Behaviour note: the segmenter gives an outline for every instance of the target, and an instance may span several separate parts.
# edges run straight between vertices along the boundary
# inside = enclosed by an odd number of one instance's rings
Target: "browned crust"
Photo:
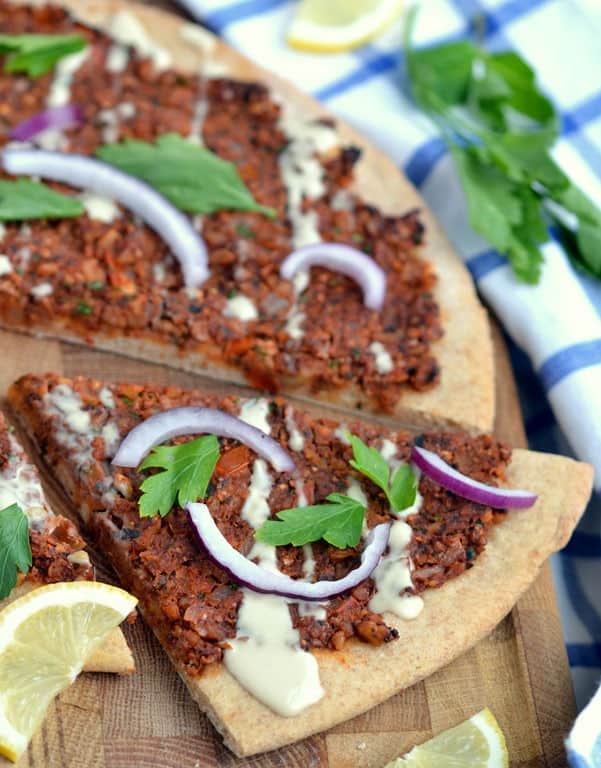
[[[445,336],[431,348],[442,369],[441,384],[426,392],[404,391],[394,415],[400,422],[424,425],[458,426],[475,431],[490,431],[494,418],[494,363],[488,317],[478,300],[470,274],[453,251],[421,197],[388,157],[341,121],[337,122],[343,140],[362,148],[363,158],[356,168],[355,190],[366,200],[390,214],[396,214],[417,207],[426,226],[427,241],[422,250],[423,256],[435,266],[439,281],[434,293],[440,308]],[[287,104],[306,117],[333,117],[314,100],[274,74],[263,69],[206,32],[207,46],[204,58],[199,48],[183,40],[179,33],[185,21],[157,9],[115,0],[60,0],[59,4],[69,9],[82,21],[103,27],[117,9],[125,9],[136,14],[155,39],[171,53],[175,64],[182,69],[197,69],[203,61],[221,65],[233,77],[264,82]],[[211,361],[201,352],[183,356],[170,346],[135,338],[114,338],[96,334],[90,337],[98,348],[153,361],[235,383],[246,383],[240,371]],[[311,401],[319,400],[350,411],[360,405],[364,411],[378,408],[359,388],[351,384],[346,389],[314,395],[306,386],[288,387],[285,393]],[[80,344],[85,342],[57,322],[41,328],[24,328],[20,330],[40,332]],[[27,4],[42,5],[44,0],[32,0]],[[25,5],[25,0],[12,0]]]
[[[592,488],[593,467],[567,458],[515,449],[508,473],[508,486],[528,488],[540,495],[536,505],[528,510],[509,512],[505,521],[491,530],[487,548],[470,570],[436,590],[424,592],[425,609],[415,621],[406,622],[386,613],[387,622],[399,630],[399,640],[376,648],[360,643],[349,643],[342,652],[316,651],[325,698],[295,718],[280,718],[247,693],[229,674],[223,665],[213,665],[202,677],[190,677],[175,665],[193,697],[222,734],[228,747],[241,756],[267,751],[301,739],[358,715],[444,666],[480,640],[506,615],[521,595],[535,579],[542,564],[548,555],[564,546],[584,509]],[[66,459],[53,467],[58,478],[69,494],[75,497],[75,482]],[[12,404],[22,415],[33,440],[32,427],[27,418],[28,408],[16,386],[8,393]]]

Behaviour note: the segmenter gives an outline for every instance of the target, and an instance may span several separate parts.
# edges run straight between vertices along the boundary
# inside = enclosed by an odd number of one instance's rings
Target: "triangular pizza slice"
[[[108,384],[86,378],[70,379],[50,374],[21,377],[10,389],[11,404],[119,574],[122,584],[139,598],[140,608],[194,697],[238,755],[248,755],[287,744],[355,716],[443,666],[479,640],[499,622],[533,580],[545,558],[566,543],[591,491],[592,468],[567,458],[511,449],[491,436],[429,432],[419,435],[356,421],[343,424],[278,399],[224,397],[154,385]],[[499,509],[465,499],[463,488],[482,482],[488,500],[498,486],[537,494],[528,509]],[[452,478],[457,494],[435,481],[432,466],[420,476],[411,460],[417,447]],[[388,536],[369,575],[343,590],[333,583],[365,568],[382,529]],[[264,535],[267,521],[280,537],[283,522],[292,530],[293,543],[275,547]],[[140,457],[150,449],[158,425],[172,440],[139,466]],[[231,435],[232,415],[245,431],[242,443]],[[329,527],[306,531],[329,514]],[[348,526],[359,525],[356,547]],[[228,437],[204,439],[211,431]],[[185,511],[178,502],[195,502]],[[345,508],[336,518],[336,504]],[[411,476],[418,484],[411,493]]]
[[[49,505],[44,493],[36,467],[32,464],[3,414],[0,411],[0,512],[16,504],[27,518],[32,559],[32,567],[25,573],[17,573],[17,583],[8,595],[0,594],[0,608],[29,591],[45,584],[67,581],[94,579],[94,568],[85,549],[85,542],[73,522],[61,515],[55,515]],[[84,669],[88,671],[109,672],[127,674],[134,671],[134,659],[121,631],[118,627],[87,662]]]

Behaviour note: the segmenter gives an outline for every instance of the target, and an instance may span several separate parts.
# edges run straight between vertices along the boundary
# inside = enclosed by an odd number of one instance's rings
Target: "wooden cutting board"
[[[486,706],[492,709],[506,735],[512,768],[564,767],[563,739],[575,714],[573,692],[549,566],[547,564],[531,589],[489,637],[444,669],[365,714],[330,731],[284,749],[243,760],[234,757],[193,702],[150,631],[141,621],[123,628],[134,652],[138,673],[125,679],[110,675],[83,675],[53,704],[42,727],[19,764],[20,768],[243,768],[378,768],[413,745],[459,722]],[[69,375],[89,375],[110,380],[135,380],[219,389],[219,385],[181,372],[65,344],[0,332],[0,393],[3,398],[10,382],[25,372],[57,371]],[[525,436],[513,378],[502,340],[495,331],[497,375],[497,434],[516,447],[525,446]],[[50,476],[44,471],[45,486],[56,510],[72,516],[72,511]],[[101,579],[112,580],[102,556],[92,554]]]

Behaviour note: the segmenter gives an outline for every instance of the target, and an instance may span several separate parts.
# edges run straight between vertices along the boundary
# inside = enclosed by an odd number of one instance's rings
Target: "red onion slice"
[[[461,473],[452,467],[436,454],[423,448],[414,446],[411,455],[411,460],[423,473],[446,489],[464,498],[477,503],[499,509],[522,509],[531,507],[537,500],[537,495],[528,491],[494,487],[475,480]]]
[[[344,274],[352,278],[362,288],[365,306],[373,310],[378,311],[382,308],[385,296],[386,286],[386,275],[380,266],[371,258],[364,253],[350,246],[338,243],[330,243],[323,242],[305,246],[295,250],[285,258],[280,267],[280,275],[290,281],[295,273],[313,266],[321,266]]]
[[[112,460],[112,464],[125,467],[137,467],[145,456],[153,447],[177,436],[193,434],[210,434],[235,439],[253,449],[256,453],[267,461],[279,472],[292,472],[295,468],[294,462],[282,446],[268,435],[238,418],[222,411],[206,407],[189,406],[170,409],[154,415],[133,428],[122,442],[116,454]]]
[[[388,544],[390,524],[380,524],[370,531],[361,558],[361,564],[342,579],[331,581],[319,581],[312,583],[295,580],[281,573],[268,571],[248,559],[229,544],[214,521],[207,506],[201,503],[187,503],[186,509],[195,533],[210,558],[227,572],[234,580],[256,592],[273,594],[310,601],[319,601],[334,597],[356,586],[371,575],[377,566]]]
[[[204,243],[188,219],[165,198],[144,182],[98,160],[79,155],[27,149],[13,149],[2,152],[2,163],[5,170],[12,175],[32,175],[91,190],[96,193],[115,199],[140,217],[165,240],[180,263],[186,286],[197,287],[209,277],[207,250]]]
[[[41,112],[22,122],[10,131],[10,138],[19,141],[28,141],[34,138],[39,134],[49,129],[63,129],[79,125],[83,122],[83,114],[81,108],[76,104],[65,104],[55,107],[51,107]]]

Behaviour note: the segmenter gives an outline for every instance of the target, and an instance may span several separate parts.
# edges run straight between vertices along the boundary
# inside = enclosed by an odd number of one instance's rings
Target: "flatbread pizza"
[[[47,502],[36,467],[30,461],[3,414],[0,411],[0,513],[16,503],[28,519],[29,536],[32,555],[32,566],[27,572],[17,574],[17,583],[10,593],[0,600],[0,610],[8,603],[39,586],[60,581],[89,580],[94,579],[94,570],[88,554],[84,549],[85,543],[72,521],[53,513]],[[87,662],[84,668],[87,671],[131,674],[135,667],[133,657],[121,631],[118,627]]]
[[[50,374],[24,376],[11,387],[9,401],[27,432],[38,445],[90,531],[114,564],[123,585],[138,597],[140,609],[193,696],[237,755],[250,755],[296,741],[359,714],[442,667],[477,642],[503,618],[535,578],[546,556],[565,545],[591,493],[592,468],[562,457],[511,449],[491,436],[431,431],[420,434],[374,426],[357,420],[342,422],[304,410],[282,399],[223,397],[169,387],[68,378]],[[213,443],[214,463],[199,497],[207,504],[185,504],[174,488],[167,490],[159,468],[177,467],[178,474],[201,465],[206,443],[192,441],[194,435],[212,433],[190,421],[187,430],[173,428],[174,412],[213,420],[215,434],[232,420],[255,429],[245,442],[229,437]],[[344,525],[359,507],[365,516],[357,522],[359,543],[346,546],[339,527],[290,544],[270,545],[261,532],[265,525],[280,526],[287,516],[281,510],[315,510],[331,515],[334,504],[345,505]],[[444,486],[424,469],[421,479],[409,463],[418,448],[469,484],[480,483],[490,493],[530,495],[529,509],[502,509],[471,501]],[[173,441],[145,465],[123,459],[124,446],[158,421],[166,424]],[[382,525],[389,533],[376,570],[343,591],[335,590],[337,581],[354,576],[369,558]],[[415,479],[412,498],[396,487],[397,474]],[[240,577],[236,558],[252,568],[253,575]],[[282,450],[292,461],[285,469],[275,467]],[[314,589],[330,589],[327,598],[315,601]],[[270,442],[271,461],[261,440]],[[193,515],[206,515],[202,526]],[[212,522],[212,533],[201,527]]]
[[[58,6],[31,7],[4,1],[0,5],[0,27],[4,33],[80,34],[87,42],[86,48],[59,61],[53,71],[34,79],[19,73],[1,75],[4,109],[0,118],[0,140],[8,150],[24,151],[24,144],[9,141],[11,132],[46,109],[76,105],[82,113],[76,126],[37,133],[26,146],[88,156],[128,140],[145,141],[146,151],[163,141],[206,149],[233,164],[245,190],[247,211],[224,204],[190,219],[208,254],[208,275],[199,287],[190,286],[168,244],[126,207],[108,198],[46,179],[49,188],[79,199],[86,212],[70,218],[5,221],[0,234],[0,323],[6,328],[57,337],[276,392],[410,423],[451,425],[477,430],[491,429],[494,413],[492,348],[486,315],[476,296],[470,276],[448,244],[422,199],[389,159],[307,96],[249,61],[206,32],[158,10],[114,1],[70,0]],[[387,282],[381,310],[370,309],[355,278],[318,264],[283,279],[279,269],[290,252],[317,244],[338,244],[360,253],[359,281],[378,269]],[[165,159],[162,172],[173,166]]]

